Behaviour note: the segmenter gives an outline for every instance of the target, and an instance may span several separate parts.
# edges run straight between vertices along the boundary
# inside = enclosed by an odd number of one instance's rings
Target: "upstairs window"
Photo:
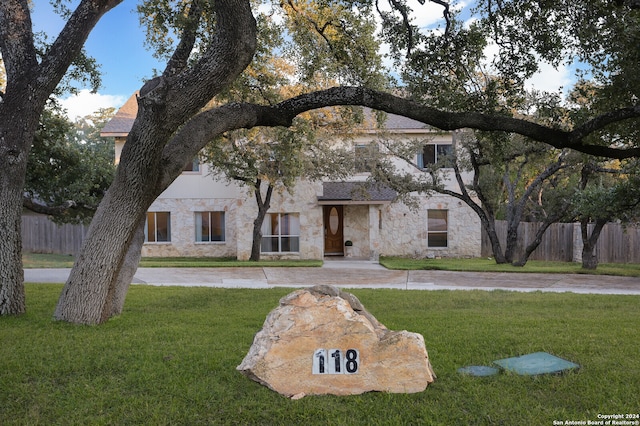
[[[428,144],[423,147],[422,152],[418,154],[418,165],[421,169],[431,165],[439,164],[445,167],[450,163],[453,153],[453,144]]]
[[[171,233],[170,212],[148,212],[145,229],[145,242],[153,243],[158,242],[171,242]]]
[[[213,211],[209,212],[195,212],[195,242],[221,242],[225,241],[225,214],[221,211]]]
[[[200,162],[198,157],[195,157],[191,162],[187,163],[183,169],[183,172],[200,172]]]
[[[376,158],[378,154],[378,146],[375,144],[359,144],[354,147],[355,163],[355,173],[368,173],[372,171],[375,167],[376,162]]]

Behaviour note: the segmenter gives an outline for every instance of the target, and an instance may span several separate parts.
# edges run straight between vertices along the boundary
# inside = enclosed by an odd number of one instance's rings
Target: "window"
[[[284,213],[273,213],[266,216],[262,226],[262,231],[261,252],[299,252],[299,246],[300,226],[298,214]]]
[[[378,150],[378,146],[375,144],[360,144],[355,146],[354,152],[355,158],[355,173],[364,173],[371,172],[375,168],[375,164]]]
[[[215,211],[211,212],[195,212],[195,242],[220,242],[225,241],[225,216],[223,211]]]
[[[453,155],[453,144],[428,144],[423,147],[422,152],[418,154],[418,165],[420,168],[424,168],[428,165],[440,163],[446,167],[451,160],[451,156]]]
[[[183,172],[200,172],[200,162],[198,157],[195,157],[191,162],[187,163],[183,169]]]
[[[147,223],[145,229],[145,242],[171,242],[171,235],[170,212],[147,212]]]
[[[448,247],[448,210],[428,210],[428,247]]]

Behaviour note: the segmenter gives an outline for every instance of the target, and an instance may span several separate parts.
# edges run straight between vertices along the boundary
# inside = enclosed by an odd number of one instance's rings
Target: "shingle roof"
[[[385,202],[389,202],[395,199],[397,195],[396,191],[383,185],[369,182],[323,182],[323,194],[318,197],[318,201],[325,202],[329,201],[352,202],[358,202],[365,204]]]
[[[118,111],[115,115],[104,127],[101,132],[101,136],[109,137],[110,136],[126,136],[132,128],[138,109],[137,100],[138,91],[132,95]]]
[[[138,92],[135,92],[117,112],[115,116],[105,125],[101,133],[102,136],[126,136],[131,129],[137,113],[137,98]],[[428,129],[429,127],[423,123],[409,118],[393,114],[386,114],[386,119],[384,122],[384,128],[388,130],[405,130]],[[369,108],[364,108],[365,120],[362,126],[363,130],[376,130],[376,123],[373,111]]]
[[[388,130],[415,129],[427,129],[430,127],[425,124],[416,120],[411,119],[406,117],[387,113],[386,115],[386,119],[384,122],[384,128]],[[373,115],[373,111],[371,109],[365,108],[365,115]],[[374,128],[370,126],[366,126],[372,129]]]

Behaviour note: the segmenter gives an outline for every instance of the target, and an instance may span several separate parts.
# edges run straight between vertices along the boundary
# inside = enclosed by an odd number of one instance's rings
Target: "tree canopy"
[[[100,130],[114,113],[113,108],[99,111],[72,123],[56,108],[48,107],[43,112],[29,157],[25,188],[24,206],[34,212],[50,215],[54,221],[61,223],[77,223],[89,221],[113,179],[115,171],[113,144],[101,138],[99,134]]]

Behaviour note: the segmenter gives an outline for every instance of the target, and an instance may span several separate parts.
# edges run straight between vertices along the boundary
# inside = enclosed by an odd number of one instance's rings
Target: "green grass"
[[[204,258],[182,257],[149,257],[141,259],[139,266],[142,267],[269,267],[319,267],[323,264],[321,260],[262,260],[257,262],[243,261],[236,260],[235,258]],[[73,266],[74,258],[68,255],[50,254],[23,253],[23,264],[24,268],[69,268]]]
[[[23,268],[72,268],[74,261],[74,257],[70,255],[54,254],[50,254],[32,253],[24,252],[22,257],[23,261]]]
[[[580,264],[568,262],[552,262],[530,261],[523,267],[515,267],[509,264],[498,265],[491,259],[482,258],[462,259],[449,258],[441,259],[415,259],[399,257],[380,257],[380,264],[390,269],[405,270],[421,270],[425,269],[436,270],[494,272],[555,273],[595,274],[640,277],[640,264],[600,264],[596,271],[587,271],[582,269]],[[323,264],[321,260],[264,260],[257,262],[239,261],[234,258],[226,258],[152,257],[142,259],[139,266],[144,267],[319,267]],[[25,268],[69,268],[73,266],[74,257],[66,255],[23,253],[23,263]]]
[[[554,420],[597,420],[598,413],[637,413],[640,390],[640,360],[638,356],[639,296],[464,291],[456,292],[439,291],[353,290],[371,313],[390,329],[405,329],[423,334],[438,379],[423,392],[415,394],[370,393],[351,397],[311,396],[293,402],[246,378],[235,370],[248,350],[266,315],[290,289],[255,290],[132,286],[123,315],[97,327],[71,325],[52,321],[51,316],[62,286],[43,284],[26,284],[28,313],[19,317],[0,317],[0,423],[4,425],[299,425],[551,425]],[[536,351],[546,351],[582,365],[578,371],[561,375],[530,377],[503,373],[494,377],[476,378],[457,374],[457,368],[470,365],[490,365],[493,360]]]
[[[254,262],[252,261],[240,261],[233,258],[201,258],[179,257],[149,257],[141,259],[139,267],[318,267],[322,266],[322,260],[262,260]]]
[[[400,257],[380,257],[380,264],[390,269],[405,270],[437,270],[460,271],[491,272],[550,273],[592,274],[640,277],[640,264],[600,264],[595,271],[582,269],[580,263],[566,262],[534,261],[530,261],[523,267],[516,267],[510,264],[497,264],[493,259],[483,258],[472,258],[468,259],[458,258],[426,259],[416,259]]]

